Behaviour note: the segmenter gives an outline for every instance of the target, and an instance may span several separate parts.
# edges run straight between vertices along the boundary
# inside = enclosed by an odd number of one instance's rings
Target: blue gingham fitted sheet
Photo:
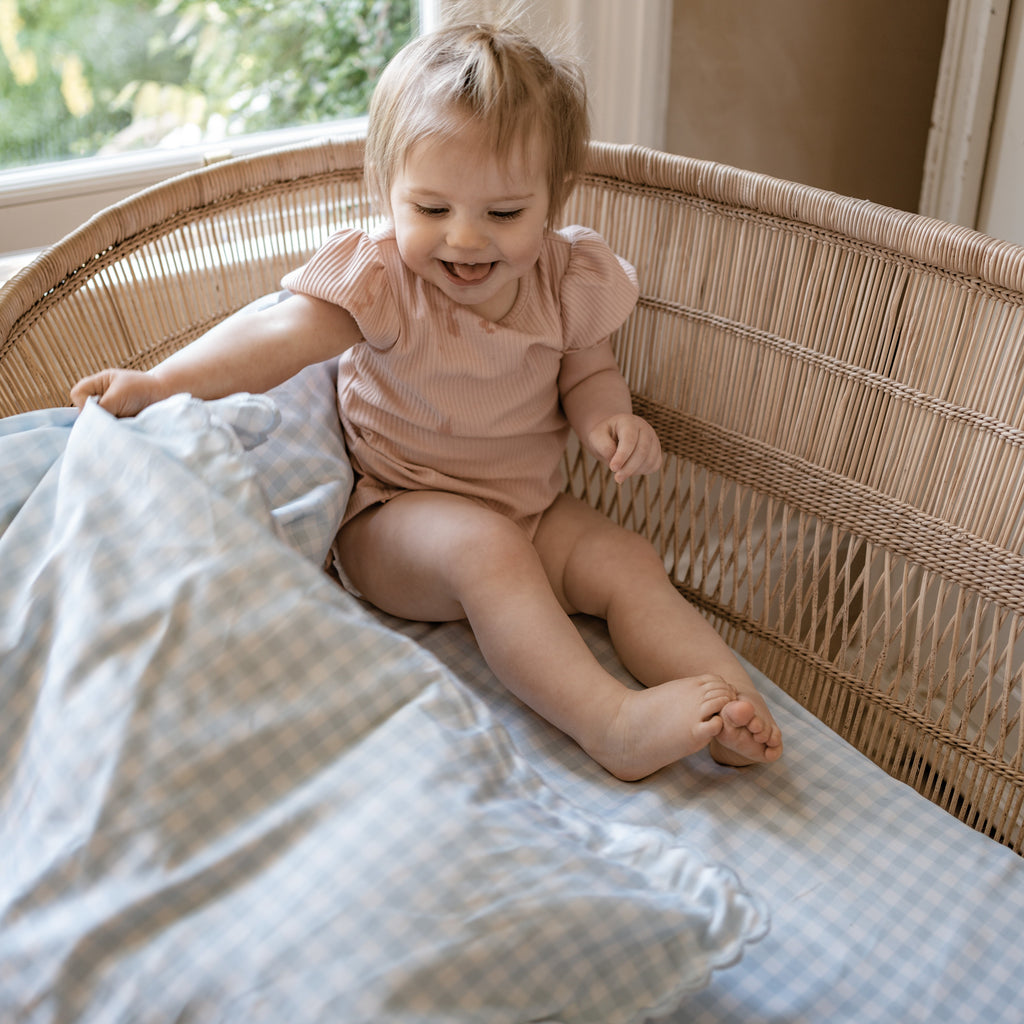
[[[388,619],[346,594],[319,571],[352,482],[335,421],[331,365],[311,368],[276,393],[203,403],[179,396],[131,421],[114,421],[96,407],[35,413],[0,422],[0,900],[0,1021],[572,1022],[722,1022],[1022,1021],[1018,938],[1024,905],[1024,861],[957,822],[873,766],[767,681],[759,679],[787,736],[783,763],[734,772],[700,754],[639,784],[619,783],[495,683],[464,624],[434,626]],[[600,622],[578,620],[597,655],[625,680]]]

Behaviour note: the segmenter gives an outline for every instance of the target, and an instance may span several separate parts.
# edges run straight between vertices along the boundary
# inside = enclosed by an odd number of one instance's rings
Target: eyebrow
[[[422,199],[438,200],[447,201],[447,195],[428,188],[423,188],[408,185],[403,188],[407,195]],[[525,193],[523,194],[515,194],[503,195],[493,198],[489,198],[484,201],[485,205],[490,205],[507,202],[511,203],[527,201],[536,198],[536,193]]]

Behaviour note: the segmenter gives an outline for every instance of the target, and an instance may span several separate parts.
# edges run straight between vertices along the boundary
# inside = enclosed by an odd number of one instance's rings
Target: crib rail
[[[634,148],[594,145],[587,177],[573,198],[567,219],[593,226],[638,269],[642,298],[614,341],[638,410],[656,424],[667,454],[662,474],[617,488],[589,458],[567,460],[568,488],[654,540],[679,588],[713,619],[736,649],[886,770],[980,830],[1024,853],[1024,511],[1020,497],[1024,480],[1024,344],[1024,250],[953,226],[738,170]],[[341,223],[370,223],[358,141],[334,140],[225,163],[174,179],[104,212],[42,256],[0,291],[0,414],[64,403],[72,381],[103,364],[150,366],[256,296],[272,290]]]

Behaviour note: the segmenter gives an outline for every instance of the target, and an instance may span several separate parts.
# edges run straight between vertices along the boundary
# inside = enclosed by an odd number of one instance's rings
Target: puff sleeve
[[[400,316],[379,243],[373,237],[358,229],[342,229],[330,237],[307,264],[287,274],[281,284],[291,291],[321,299],[343,307],[354,317],[367,343],[384,350],[394,344],[400,332]]]
[[[623,324],[635,306],[639,292],[635,270],[630,264],[616,255],[598,234],[584,227],[571,227],[558,232],[572,244],[569,259],[561,284],[561,308],[564,349],[570,350],[588,347],[601,341]]]

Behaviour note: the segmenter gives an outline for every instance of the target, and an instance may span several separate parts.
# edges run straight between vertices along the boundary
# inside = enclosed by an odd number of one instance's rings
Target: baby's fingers
[[[113,415],[120,417],[129,417],[135,415],[154,401],[160,398],[151,376],[143,371],[108,369],[82,379],[71,389],[71,400],[80,409],[90,397],[97,397],[102,408]]]
[[[661,449],[657,436],[649,426],[641,420],[637,420],[620,430],[616,452],[609,461],[609,467],[615,475],[616,481],[621,482],[631,476],[647,474],[658,470],[661,465]]]
[[[101,371],[101,372],[90,375],[78,381],[72,388],[70,392],[71,401],[76,407],[82,408],[89,397],[102,397],[108,388],[111,380],[111,371]]]

